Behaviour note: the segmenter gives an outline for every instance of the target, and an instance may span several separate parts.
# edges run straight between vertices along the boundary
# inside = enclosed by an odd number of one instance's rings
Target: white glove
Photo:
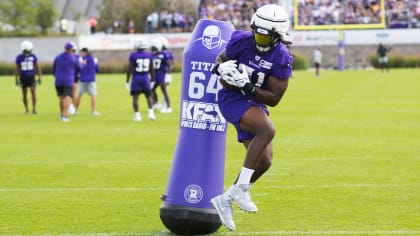
[[[249,80],[248,74],[244,66],[245,65],[240,65],[240,70],[243,72],[241,72],[237,69],[234,70],[232,74],[232,79],[234,84],[231,84],[239,88],[243,88],[244,87],[246,83],[250,83],[250,78]],[[230,84],[230,83],[227,80],[226,82]]]
[[[237,87],[235,82],[232,76],[228,74],[224,74],[226,75],[222,75],[220,78],[228,84],[233,86]]]
[[[223,77],[224,75],[228,75],[228,74],[232,75],[232,73],[236,70],[237,70],[236,60],[228,60],[218,65],[217,72]]]
[[[130,91],[130,83],[126,83],[125,86],[127,91]]]

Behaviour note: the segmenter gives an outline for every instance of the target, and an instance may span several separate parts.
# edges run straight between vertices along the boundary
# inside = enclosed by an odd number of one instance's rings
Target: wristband
[[[220,74],[218,70],[220,64],[216,64],[213,68],[211,72],[214,74],[216,74],[216,75],[220,76]]]
[[[241,89],[242,93],[248,96],[253,97],[255,96],[256,92],[256,88],[254,84],[250,83],[246,83]]]

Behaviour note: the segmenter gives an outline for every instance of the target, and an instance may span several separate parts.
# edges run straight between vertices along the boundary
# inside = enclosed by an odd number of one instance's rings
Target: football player
[[[241,210],[253,213],[259,211],[256,205],[252,200],[250,194],[250,188],[271,166],[273,152],[272,141],[275,135],[275,128],[269,117],[267,106],[273,107],[278,105],[287,88],[292,71],[292,59],[286,47],[290,42],[285,40],[289,26],[289,17],[287,13],[280,5],[268,4],[257,9],[250,21],[251,31],[234,31],[225,49],[216,58],[216,63],[213,72],[221,76],[221,80],[230,85],[219,90],[218,97],[219,108],[226,120],[233,124],[237,131],[237,138],[246,148],[245,158],[239,174],[237,178],[226,192],[211,199],[213,205],[217,211],[222,223],[230,230],[235,230],[236,226],[233,220],[233,210],[232,205],[235,201]]]
[[[73,92],[72,101],[69,107],[69,114],[74,115],[78,114],[77,113],[76,103],[78,98],[78,85],[80,78],[80,72],[78,72],[74,75]],[[73,42],[69,42],[73,45],[73,49],[72,52],[77,61],[81,62],[80,61],[81,56],[78,54],[77,53],[77,45]],[[82,63],[81,66],[83,66]]]
[[[153,97],[154,104],[158,104],[158,97],[156,91],[157,87],[160,87],[164,98],[165,104],[161,107],[160,112],[163,113],[171,113],[172,109],[170,105],[170,101],[169,96],[167,90],[167,84],[165,80],[168,72],[171,68],[170,59],[163,51],[163,45],[161,41],[157,40],[153,44],[151,48],[154,55],[153,63],[154,67],[154,84],[152,89]]]
[[[148,46],[146,41],[143,39],[135,42],[135,51],[130,54],[129,59],[129,67],[127,71],[126,78],[126,87],[130,92],[133,99],[133,108],[135,113],[134,120],[136,122],[140,122],[142,119],[139,109],[138,100],[141,93],[144,93],[146,97],[148,106],[148,116],[150,120],[156,120],[155,116],[154,111],[152,107],[151,86],[150,82],[153,77],[154,70],[153,65],[153,59],[154,55],[152,53],[145,50]],[[132,80],[130,86],[130,79],[132,75]]]
[[[73,98],[73,86],[75,79],[75,75],[80,72],[81,66],[78,60],[74,57],[73,52],[74,48],[74,44],[70,42],[67,42],[64,47],[65,51],[56,56],[53,63],[53,72],[55,79],[55,86],[57,94],[59,98],[60,117],[61,121],[65,122],[69,122],[68,112],[72,96]]]
[[[25,40],[20,45],[20,49],[21,53],[16,57],[15,64],[15,81],[16,85],[21,87],[22,91],[23,99],[23,103],[25,107],[25,113],[28,114],[29,112],[27,93],[29,88],[31,93],[32,103],[32,113],[37,115],[36,104],[37,100],[36,93],[36,81],[40,86],[41,82],[41,69],[38,63],[38,59],[36,55],[32,52],[33,48],[33,44],[29,41]],[[35,82],[35,75],[39,76]]]
[[[96,97],[97,93],[96,78],[96,74],[99,70],[98,59],[91,54],[87,48],[81,48],[81,54],[79,58],[79,62],[83,65],[82,69],[80,73],[80,83],[78,86],[78,95],[75,100],[75,108],[77,112],[80,102],[81,98],[84,93],[91,95],[91,108],[93,116],[99,116],[100,114],[96,109]]]

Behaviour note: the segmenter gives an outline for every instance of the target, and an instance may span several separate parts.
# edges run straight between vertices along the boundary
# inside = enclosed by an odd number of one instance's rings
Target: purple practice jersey
[[[150,78],[149,74],[151,69],[151,64],[153,60],[153,55],[151,52],[143,51],[136,51],[131,53],[129,59],[129,63],[132,63],[133,67],[133,76],[131,86],[131,91],[149,91],[151,90],[150,85]]]
[[[20,75],[23,76],[35,76],[36,71],[35,70],[35,64],[36,64],[38,60],[35,54],[32,53],[27,56],[26,56],[23,54],[19,54],[16,58],[16,64],[20,69]]]
[[[162,51],[162,52],[170,63],[171,64],[175,63],[174,62],[174,57],[172,51],[171,51],[167,49],[163,50]]]
[[[80,57],[80,58],[83,63],[83,67],[80,73],[80,81],[83,82],[95,82],[96,78],[96,74],[99,70],[98,62],[96,58],[95,58],[91,55],[87,55]]]
[[[229,59],[237,60],[237,65],[243,64],[246,68],[251,81],[256,86],[264,89],[268,88],[267,80],[270,75],[281,79],[286,79],[290,77],[292,72],[292,64],[293,60],[285,46],[280,43],[277,47],[270,51],[265,53],[259,54],[257,52],[252,39],[252,33],[248,31],[235,31],[232,36],[226,47],[226,54]]]
[[[69,53],[63,52],[56,57],[53,63],[53,73],[55,77],[55,86],[73,86],[75,78],[76,73],[79,73],[81,69],[81,66],[79,62],[74,56],[74,55]]]
[[[263,89],[269,89],[268,78],[272,76],[278,79],[287,79],[291,76],[292,70],[292,64],[293,60],[285,46],[280,43],[277,47],[270,51],[259,54],[254,45],[251,32],[243,31],[235,31],[232,36],[225,49],[227,57],[233,60],[237,60],[237,65],[244,65],[252,83]],[[269,114],[266,105],[241,93],[240,91],[224,88],[219,91],[219,107],[221,112],[226,119],[234,125],[238,132],[238,141],[246,140],[252,139],[254,135],[250,133],[245,132],[240,129],[240,120],[244,113],[252,106],[259,106],[267,115]]]
[[[169,62],[167,57],[166,56],[163,52],[160,52],[156,54],[155,53],[153,61],[155,76],[154,80],[155,82],[160,84],[165,82],[165,74],[167,73],[168,69],[167,65],[168,65]]]

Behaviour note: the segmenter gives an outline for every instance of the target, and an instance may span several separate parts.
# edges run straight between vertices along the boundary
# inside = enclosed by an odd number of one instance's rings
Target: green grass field
[[[251,215],[240,212],[236,207],[234,218],[238,229],[231,233],[222,226],[215,235],[420,235],[420,83],[419,70],[392,70],[388,75],[375,71],[324,71],[317,80],[312,72],[295,72],[287,93],[278,107],[270,110],[277,132],[274,142],[274,160],[272,168],[253,188],[252,195],[259,208],[259,213]],[[116,74],[98,75],[98,109],[103,115],[96,118],[90,115],[89,96],[84,96],[79,114],[69,123],[60,123],[58,104],[51,76],[43,76],[43,83],[38,89],[38,115],[24,115],[20,89],[14,86],[14,76],[0,78],[0,235],[171,235],[159,219],[160,196],[165,191],[178,132],[180,89],[180,75],[176,74],[170,89],[174,110],[172,114],[158,114],[155,122],[147,120],[145,100],[142,96],[139,104],[143,115],[142,123],[134,123],[130,97],[124,86],[125,76]],[[234,128],[228,128],[225,186],[229,186],[239,171],[244,153],[243,146],[237,143]]]

